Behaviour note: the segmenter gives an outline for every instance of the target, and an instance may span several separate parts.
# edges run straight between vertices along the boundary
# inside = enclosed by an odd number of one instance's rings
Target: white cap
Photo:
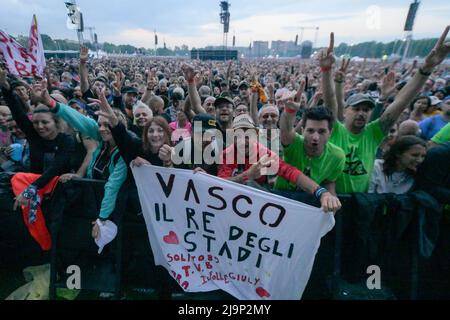
[[[442,102],[443,101],[439,99],[435,96],[430,96],[431,105],[435,106]]]
[[[95,242],[99,248],[98,253],[99,254],[101,254],[102,250],[103,250],[104,246],[111,242],[116,237],[117,233],[117,225],[111,221],[107,220],[103,222],[98,219],[97,218],[96,222],[99,227],[99,235],[98,239],[95,239]]]

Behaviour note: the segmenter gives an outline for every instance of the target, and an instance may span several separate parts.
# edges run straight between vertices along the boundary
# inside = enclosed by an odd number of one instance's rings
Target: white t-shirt
[[[388,193],[403,194],[408,192],[412,187],[414,183],[414,177],[409,174],[405,172],[395,172],[389,177],[386,176],[383,171],[383,164],[384,160],[377,159],[375,162],[373,171],[370,183],[368,192],[381,194],[382,193]]]

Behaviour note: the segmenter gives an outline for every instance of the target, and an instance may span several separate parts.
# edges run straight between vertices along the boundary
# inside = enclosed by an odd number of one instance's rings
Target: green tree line
[[[343,55],[356,56],[370,58],[380,58],[385,55],[398,54],[402,56],[405,48],[406,42],[398,40],[387,43],[375,42],[376,41],[359,43],[360,44],[349,45],[345,43],[341,43],[338,47],[335,48],[335,54],[339,56]],[[425,57],[435,45],[437,38],[430,39],[426,39],[412,40],[408,52],[408,57]]]
[[[155,49],[140,48],[130,45],[117,45],[106,42],[104,43],[99,43],[97,48],[108,53],[113,53],[134,54],[134,53],[150,55],[155,55]],[[77,41],[69,40],[53,39],[49,36],[45,34],[41,34],[44,50],[72,50],[79,51],[79,45]],[[177,46],[172,49],[165,47],[157,48],[156,53],[159,56],[180,56],[189,55],[189,49],[187,45],[182,45],[181,47]],[[16,40],[25,47],[28,47],[28,37],[20,35]],[[86,40],[85,44],[89,49],[95,51],[97,47],[92,43]]]

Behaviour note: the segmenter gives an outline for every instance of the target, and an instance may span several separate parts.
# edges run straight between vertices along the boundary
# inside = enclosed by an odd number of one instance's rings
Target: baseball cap
[[[99,75],[96,79],[95,77],[95,81],[99,81],[105,83],[107,85],[108,85],[108,81],[106,77],[102,75],[100,77]]]
[[[84,103],[78,99],[72,99],[68,101],[68,104],[69,106],[75,103],[76,104],[78,104],[82,109],[86,110],[87,107],[85,103]]]
[[[136,94],[138,94],[138,90],[134,87],[130,86],[126,87],[123,87],[121,91],[122,94],[131,93],[138,95]]]
[[[238,88],[240,88],[238,89],[244,88],[248,89],[249,87],[249,86],[248,82],[244,80],[245,81],[241,81]]]
[[[229,103],[233,105],[233,109],[235,107],[234,102],[229,96],[221,96],[215,99],[214,106],[217,107],[221,104],[225,103]]]
[[[442,102],[443,101],[439,99],[435,96],[431,96],[429,97],[431,101],[431,105],[435,106]]]
[[[247,114],[242,114],[234,118],[232,125],[232,129],[252,129],[256,128],[256,127],[251,117]]]
[[[117,233],[117,225],[111,221],[109,220],[104,221],[104,225],[100,220],[101,219],[97,219],[96,222],[99,227],[99,238],[94,240],[96,241],[95,242],[99,248],[98,250],[98,254],[101,254],[102,250],[103,250],[104,246],[111,242],[116,237]]]
[[[363,103],[367,103],[371,108],[374,108],[376,105],[374,100],[373,99],[373,98],[366,94],[357,93],[349,97],[346,102],[346,107],[353,106]]]
[[[211,129],[218,129],[217,123],[215,119],[215,118],[208,114],[204,113],[200,113],[200,114],[195,115],[192,120],[192,121],[194,125],[194,131],[196,131],[196,122],[201,122],[201,131],[204,132]]]

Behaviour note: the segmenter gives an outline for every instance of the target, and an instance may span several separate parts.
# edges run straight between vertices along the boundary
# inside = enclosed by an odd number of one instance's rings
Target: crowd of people
[[[430,191],[444,205],[450,202],[450,65],[442,63],[450,52],[450,44],[444,42],[450,28],[447,26],[434,48],[421,64],[380,61],[355,62],[345,58],[338,61],[334,55],[334,35],[330,34],[330,45],[311,60],[248,60],[221,62],[143,57],[94,59],[89,57],[87,48],[81,47],[79,60],[47,59],[46,76],[24,79],[9,74],[4,68],[0,70],[0,171],[16,173],[11,181],[15,197],[15,208],[21,207],[26,225],[43,250],[50,250],[51,243],[41,206],[42,199],[54,189],[56,185],[78,177],[105,180],[105,191],[98,217],[103,222],[114,219],[119,193],[124,192],[122,186],[128,184],[128,194],[124,201],[139,201],[129,166],[153,165],[198,171],[295,199],[303,199],[298,195],[304,195],[327,212],[337,212],[341,206],[338,194],[359,192],[404,194],[418,187]],[[93,225],[92,236],[98,239],[100,230],[98,223]]]

